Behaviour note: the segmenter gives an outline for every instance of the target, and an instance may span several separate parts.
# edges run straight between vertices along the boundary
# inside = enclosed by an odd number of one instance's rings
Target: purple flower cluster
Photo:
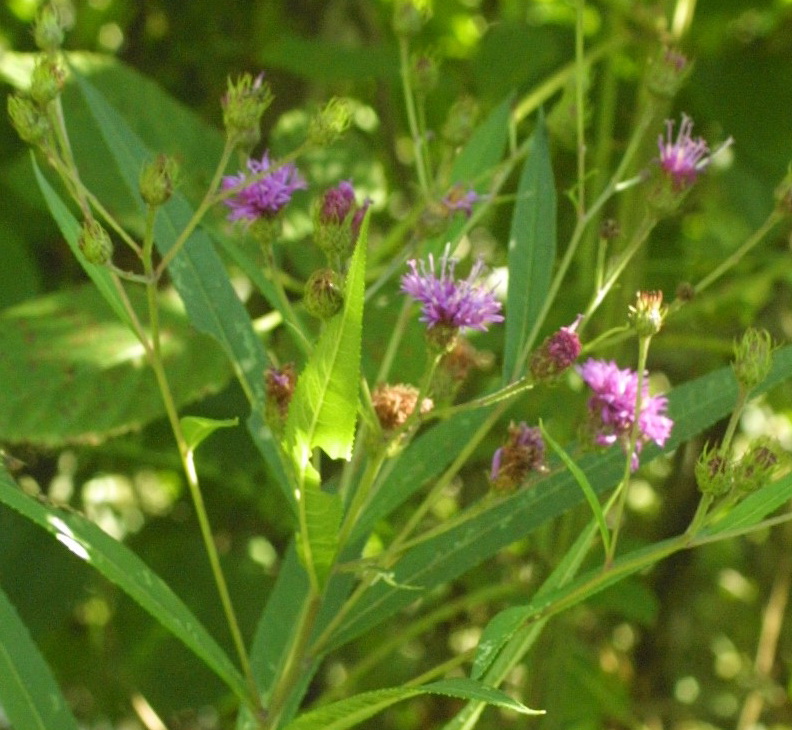
[[[614,362],[589,359],[579,369],[582,378],[594,393],[588,403],[589,414],[596,444],[606,447],[619,442],[624,449],[628,448],[635,417],[635,412],[638,389],[638,374],[630,369],[619,369]],[[662,448],[670,434],[674,422],[665,415],[668,400],[662,395],[650,396],[647,381],[643,382],[641,408],[638,420],[638,436],[632,456],[632,469],[638,468],[638,457],[645,443],[653,441]]]
[[[704,139],[700,137],[694,139],[692,136],[693,120],[683,113],[676,140],[672,138],[674,120],[666,120],[666,136],[661,135],[657,138],[660,155],[659,162],[662,169],[670,178],[675,190],[684,190],[694,183],[699,173],[706,169],[715,154],[732,144],[733,140],[729,138],[716,150],[712,154]]]
[[[439,262],[439,272],[435,266],[434,258],[430,253],[428,267],[425,262],[407,261],[411,271],[402,277],[401,290],[423,305],[421,319],[429,328],[440,327],[457,330],[470,329],[485,331],[490,324],[503,321],[500,302],[481,282],[484,266],[480,259],[476,262],[467,278],[459,281],[454,278],[456,260],[450,257],[448,247]]]
[[[223,202],[232,210],[227,217],[231,221],[244,220],[251,223],[261,218],[272,218],[284,207],[288,204],[294,191],[307,188],[307,184],[293,163],[287,163],[271,171],[268,175],[248,185]],[[252,175],[256,175],[270,171],[272,167],[268,152],[264,152],[261,160],[249,159],[247,163],[248,172],[241,172],[236,175],[223,177],[222,190],[229,190],[243,184]]]

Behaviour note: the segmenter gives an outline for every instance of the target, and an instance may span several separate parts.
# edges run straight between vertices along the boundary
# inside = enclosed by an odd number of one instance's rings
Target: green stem
[[[585,216],[586,147],[585,134],[585,98],[587,67],[584,51],[584,40],[583,17],[585,5],[585,0],[578,0],[576,7],[575,43],[576,57],[575,61],[576,67],[575,85],[576,105],[577,161],[577,187],[576,202],[578,220]]]
[[[430,193],[428,174],[425,160],[423,135],[419,125],[411,86],[409,54],[409,45],[406,38],[402,37],[399,40],[400,62],[400,68],[406,112],[414,149],[416,170],[420,187],[424,197],[428,200]]]
[[[619,496],[616,507],[615,524],[612,530],[610,543],[607,547],[605,555],[605,570],[612,565],[616,551],[617,544],[624,518],[625,509],[628,496],[630,479],[633,469],[633,460],[640,432],[640,416],[643,405],[643,393],[645,377],[645,371],[651,336],[639,337],[639,353],[637,371],[638,380],[632,427],[630,433],[622,479],[617,489]]]

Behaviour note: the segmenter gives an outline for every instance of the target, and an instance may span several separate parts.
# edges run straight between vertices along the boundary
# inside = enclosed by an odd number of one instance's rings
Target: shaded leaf
[[[26,730],[77,730],[77,724],[46,662],[39,652],[28,632],[27,628],[21,620],[4,592],[0,590],[0,686],[0,704],[12,726]]]
[[[216,673],[225,684],[242,700],[246,699],[246,686],[242,677],[226,654],[187,607],[157,575],[152,571],[127,547],[112,538],[94,524],[77,513],[50,507],[24,494],[4,472],[0,471],[0,501],[44,529],[80,559],[88,563],[127,594]]]
[[[97,442],[104,438],[142,426],[166,413],[156,380],[148,365],[142,346],[130,330],[121,324],[94,287],[89,285],[25,302],[0,314],[0,381],[6,386],[0,389],[0,439],[11,442],[26,442],[52,446],[70,442]],[[160,296],[162,355],[177,407],[192,402],[224,387],[231,375],[226,358],[190,326],[179,303],[173,296]],[[129,293],[132,306],[142,315],[146,305],[142,290],[133,287]]]
[[[182,430],[189,450],[193,451],[209,436],[215,431],[222,428],[234,427],[238,425],[238,419],[214,419],[202,417],[186,416],[180,419]]]

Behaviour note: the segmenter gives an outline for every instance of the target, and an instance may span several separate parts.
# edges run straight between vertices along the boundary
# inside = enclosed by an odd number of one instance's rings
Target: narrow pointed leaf
[[[0,686],[0,703],[12,727],[28,730],[77,730],[77,724],[47,664],[29,634],[27,629],[4,592],[0,590]]]
[[[0,501],[45,530],[78,557],[88,563],[127,594],[216,673],[240,699],[246,699],[246,686],[240,674],[226,654],[187,607],[166,584],[131,551],[78,513],[49,507],[23,493],[4,472],[0,471]]]
[[[108,268],[88,262],[79,247],[78,243],[81,230],[81,226],[42,174],[36,162],[35,157],[31,157],[34,171],[37,182],[50,212],[70,248],[78,261],[122,322],[134,332],[134,327],[113,279],[113,275]]]
[[[189,449],[194,451],[203,441],[215,431],[222,428],[234,427],[238,425],[238,418],[220,420],[202,417],[186,416],[180,419],[183,433]]]
[[[426,694],[433,694],[467,700],[480,700],[492,705],[509,709],[522,714],[543,714],[543,711],[532,710],[499,690],[484,685],[469,679],[455,678],[417,687],[406,687],[390,688],[363,693],[317,709],[298,718],[286,726],[285,730],[346,730],[355,726],[397,702]]]
[[[503,367],[503,382],[509,382],[518,378],[522,373],[521,353],[543,305],[549,288],[556,254],[556,195],[547,134],[544,118],[540,113],[529,153],[522,170],[512,219],[508,251],[509,276],[506,309],[506,336]]]

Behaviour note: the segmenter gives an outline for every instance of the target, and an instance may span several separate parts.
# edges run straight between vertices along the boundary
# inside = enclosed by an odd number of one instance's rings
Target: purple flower
[[[228,216],[229,221],[245,220],[250,223],[262,218],[272,218],[289,202],[294,191],[307,188],[307,184],[293,163],[287,163],[273,170],[269,174],[245,187],[224,202],[231,210]],[[261,160],[249,159],[247,165],[249,173],[241,172],[236,175],[223,177],[222,190],[229,190],[242,184],[252,175],[268,172],[272,167],[268,152],[265,152]]]
[[[491,464],[490,481],[494,488],[501,491],[510,491],[522,484],[531,471],[542,473],[547,471],[545,456],[545,446],[539,427],[529,427],[523,421],[516,425],[512,423],[509,427],[507,442],[495,451]]]
[[[711,153],[707,143],[700,137],[693,139],[691,134],[693,126],[693,120],[683,113],[676,140],[671,139],[674,124],[673,120],[666,120],[666,138],[659,134],[658,141],[660,155],[659,162],[662,169],[671,179],[675,190],[684,190],[694,183],[699,173],[703,171],[710,163],[714,155],[729,146],[733,142],[732,138],[727,139],[718,149]]]
[[[336,187],[328,189],[323,196],[320,211],[320,221],[325,224],[342,224],[355,204],[355,196],[352,184],[348,181],[341,181]]]
[[[594,442],[601,446],[609,446],[618,442],[624,449],[628,448],[634,421],[638,386],[638,374],[630,369],[619,369],[614,362],[590,359],[577,369],[584,381],[594,392],[588,403],[590,425],[594,432]],[[674,422],[665,415],[667,400],[663,395],[649,396],[648,383],[644,379],[638,425],[639,432],[632,459],[633,470],[638,467],[638,456],[645,443],[653,441],[662,448],[670,434]]]
[[[467,189],[461,184],[457,184],[453,186],[442,200],[442,204],[449,214],[456,212],[463,212],[468,218],[472,213],[472,207],[481,197],[475,190]]]
[[[484,267],[480,259],[476,261],[467,279],[455,280],[454,271],[457,261],[449,256],[448,246],[440,261],[439,272],[435,268],[434,258],[430,253],[428,267],[425,262],[408,261],[411,272],[402,277],[401,290],[423,305],[421,319],[430,328],[438,326],[452,330],[471,329],[485,331],[490,324],[503,321],[500,303],[489,289],[480,282]]]
[[[529,368],[533,377],[537,381],[553,378],[562,373],[574,363],[581,351],[581,345],[579,337],[576,331],[579,324],[583,320],[583,315],[579,315],[571,325],[562,327],[556,332],[545,340],[542,344],[533,354],[529,363]]]

